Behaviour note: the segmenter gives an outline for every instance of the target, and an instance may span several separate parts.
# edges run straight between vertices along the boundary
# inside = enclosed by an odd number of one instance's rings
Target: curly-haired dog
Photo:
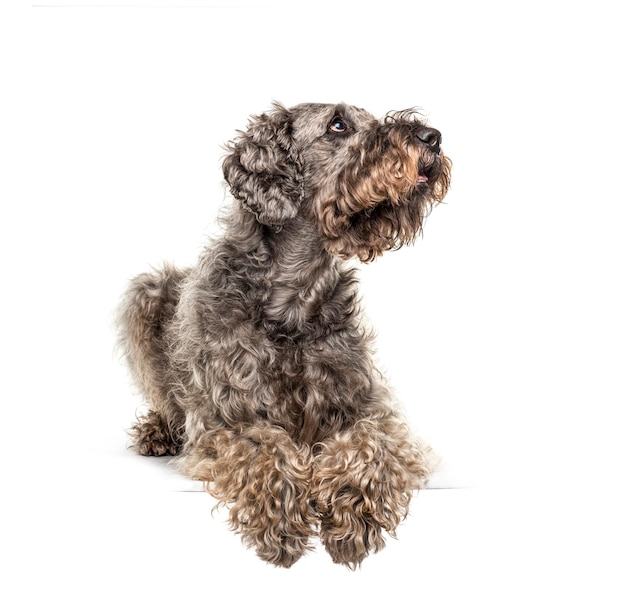
[[[429,209],[444,197],[450,181],[450,162],[440,151],[440,132],[423,124],[413,111],[391,113],[380,121],[365,111],[348,105],[302,104],[288,110],[276,103],[271,112],[251,118],[247,131],[228,144],[223,170],[236,204],[224,219],[225,233],[209,245],[194,268],[182,270],[169,266],[133,279],[120,311],[120,336],[135,380],[150,404],[149,412],[138,419],[131,431],[136,452],[145,455],[179,454],[179,466],[186,475],[203,481],[208,491],[229,509],[230,522],[262,559],[288,568],[311,547],[311,538],[317,534],[334,561],[352,568],[385,545],[384,531],[393,536],[400,521],[406,516],[412,490],[423,487],[432,469],[431,450],[411,435],[372,360],[372,339],[360,320],[356,271],[343,261],[355,257],[365,262],[414,240]]]

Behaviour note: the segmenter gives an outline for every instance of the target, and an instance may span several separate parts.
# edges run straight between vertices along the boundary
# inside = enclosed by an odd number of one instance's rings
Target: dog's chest
[[[271,422],[284,427],[295,437],[307,442],[320,441],[334,432],[338,432],[353,422],[356,414],[367,402],[370,386],[370,379],[367,370],[369,363],[368,355],[360,337],[342,332],[334,332],[316,340],[274,340],[275,353],[272,363],[263,370],[264,384],[269,389],[257,403],[259,409],[257,413]]]

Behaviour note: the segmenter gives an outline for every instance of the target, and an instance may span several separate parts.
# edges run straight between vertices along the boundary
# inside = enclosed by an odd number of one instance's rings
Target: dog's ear
[[[292,118],[290,112],[279,104],[274,104],[272,111],[250,119],[247,132],[239,132],[238,137],[226,145],[227,154],[223,163],[223,172],[232,194],[248,209],[253,212],[260,223],[273,226],[282,226],[297,215],[304,193],[301,161],[292,136]]]

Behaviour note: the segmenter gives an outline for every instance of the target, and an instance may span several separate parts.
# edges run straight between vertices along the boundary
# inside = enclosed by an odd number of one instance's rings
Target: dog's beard
[[[443,199],[449,187],[451,163],[445,156],[426,152],[421,147],[404,142],[402,146],[387,147],[381,161],[377,164],[364,162],[345,168],[337,181],[337,190],[334,195],[321,202],[318,206],[320,229],[325,238],[327,251],[345,258],[357,257],[362,261],[371,261],[386,251],[400,248],[404,245],[413,243],[422,230],[424,220],[434,206]]]
[[[421,230],[424,217],[428,211],[428,206],[423,204],[423,197],[417,196],[418,200],[404,203],[400,205],[389,202],[384,202],[377,205],[357,212],[349,216],[334,216],[332,234],[326,234],[327,249],[332,253],[344,258],[357,257],[362,261],[367,262],[372,260],[387,250],[397,249],[413,242]]]

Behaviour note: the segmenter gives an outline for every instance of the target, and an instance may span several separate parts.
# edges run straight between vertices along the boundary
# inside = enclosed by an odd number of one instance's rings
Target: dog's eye
[[[329,125],[329,130],[338,133],[342,133],[347,130],[347,126],[343,119],[339,116],[335,116],[332,120]]]

